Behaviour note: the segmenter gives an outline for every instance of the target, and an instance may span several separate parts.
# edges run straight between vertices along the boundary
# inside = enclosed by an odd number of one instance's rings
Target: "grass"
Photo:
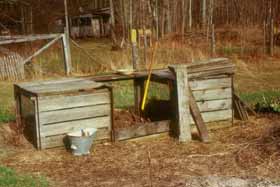
[[[131,81],[123,81],[121,82],[115,83],[113,84],[114,88],[114,97],[115,99],[114,104],[116,108],[126,108],[134,105],[134,97],[133,82]],[[167,86],[155,83],[151,83],[149,90],[148,99],[156,98],[159,99],[167,100],[169,97],[169,91]]]
[[[0,166],[0,187],[48,187],[49,185],[47,181],[44,177],[38,176],[40,177],[36,177],[29,175],[24,175],[18,174],[13,170],[6,167]]]
[[[268,90],[266,91],[259,91],[251,93],[243,93],[240,95],[241,99],[248,103],[255,108],[256,111],[263,112],[273,112],[280,113],[280,90]]]
[[[3,123],[7,123],[11,121],[14,121],[15,119],[15,114],[12,112],[11,111],[0,108],[0,124]]]
[[[13,92],[13,88],[12,83],[6,82],[0,82],[0,124],[3,123],[5,123],[11,121],[15,119],[15,115],[13,111],[14,105]]]

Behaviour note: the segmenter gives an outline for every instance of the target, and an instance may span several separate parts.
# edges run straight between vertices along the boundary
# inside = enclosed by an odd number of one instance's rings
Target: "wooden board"
[[[109,116],[111,113],[111,105],[109,104],[106,104],[102,105],[97,105],[84,107],[72,108],[64,110],[51,111],[47,112],[43,112],[39,114],[39,119],[41,127],[42,125],[56,123],[69,121],[82,119],[98,117],[105,116]]]
[[[198,80],[190,81],[190,83],[189,83],[192,90],[192,91],[201,90],[217,89],[224,88],[231,88],[232,82],[231,78],[229,77],[230,78],[213,79],[202,80]]]
[[[58,96],[40,97],[39,96],[38,102],[39,106],[39,111],[42,112],[56,110],[66,109],[80,107],[90,106],[104,104],[108,104],[111,102],[110,99],[110,94],[108,91],[103,93],[98,93],[84,94],[82,93],[78,95],[66,96],[62,95]]]
[[[58,123],[50,125],[45,125],[41,127],[41,136],[51,136],[59,134],[70,133],[68,132],[76,131],[81,129],[90,128],[94,128],[98,129],[102,128],[106,128],[110,129],[111,122],[111,118],[110,116],[106,116],[104,117],[100,117],[88,119],[79,120],[75,121],[66,122]]]
[[[124,129],[119,129],[115,131],[115,139],[120,141],[121,140],[125,140],[135,138],[137,138],[150,135],[162,133],[170,131],[169,130],[170,121],[161,121],[159,122],[153,122],[145,124],[139,125],[134,126],[136,127],[132,127]]]
[[[232,119],[232,109],[229,109],[225,110],[216,111],[208,112],[204,112],[202,113],[203,121],[206,123],[218,121],[221,121],[228,120]],[[191,124],[195,124],[193,119],[192,118],[191,116]]]
[[[54,94],[71,92],[75,91],[77,92],[83,90],[91,90],[100,88],[104,86],[104,84],[95,82],[90,80],[78,78],[73,78],[69,79],[55,80],[49,81],[45,81],[31,82],[18,84],[18,86],[22,89],[37,95],[43,95]]]
[[[59,135],[47,137],[42,137],[41,140],[41,147],[42,149],[58,147],[63,146],[65,146],[65,144],[69,144],[69,141],[66,135],[67,134],[61,134]],[[94,141],[97,142],[103,140],[110,140],[111,136],[111,132],[106,128],[102,128],[104,129],[98,129],[97,133]]]
[[[202,115],[196,102],[192,92],[190,90],[189,96],[190,94],[190,110],[192,115],[193,121],[194,121],[199,133],[200,137],[203,142],[207,142],[209,141],[209,137],[207,129],[202,117]]]
[[[205,112],[216,111],[220,110],[231,109],[232,107],[232,100],[230,97],[229,99],[215,100],[207,101],[203,101],[197,102],[197,104],[199,108],[200,112]]]
[[[231,99],[232,97],[232,88],[228,87],[229,88],[223,88],[207,90],[201,90],[193,91],[194,96],[196,101],[203,101],[214,100],[227,99]]]

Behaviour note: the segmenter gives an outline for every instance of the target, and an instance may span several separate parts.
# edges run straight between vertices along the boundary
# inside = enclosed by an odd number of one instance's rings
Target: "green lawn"
[[[4,167],[0,166],[0,187],[48,187],[49,185],[46,179],[42,177],[36,177],[29,175],[17,174],[14,170]]]
[[[0,123],[7,122],[15,119],[14,110],[14,106],[13,89],[13,84],[9,82],[0,82]]]

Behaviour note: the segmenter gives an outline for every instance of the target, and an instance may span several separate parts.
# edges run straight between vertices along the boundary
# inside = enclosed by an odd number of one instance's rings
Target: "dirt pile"
[[[137,115],[132,111],[128,110],[116,110],[118,109],[114,110],[114,128],[117,129],[125,128],[130,127],[137,125],[141,125],[139,123],[147,122],[149,121]]]

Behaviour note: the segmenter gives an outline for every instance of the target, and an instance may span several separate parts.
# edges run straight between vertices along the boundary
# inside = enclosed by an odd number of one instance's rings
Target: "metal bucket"
[[[72,153],[76,156],[80,156],[89,154],[94,138],[95,138],[97,129],[93,128],[86,128],[88,129],[83,129],[79,131],[72,132],[67,134],[68,137],[70,142],[70,147],[72,151]]]

